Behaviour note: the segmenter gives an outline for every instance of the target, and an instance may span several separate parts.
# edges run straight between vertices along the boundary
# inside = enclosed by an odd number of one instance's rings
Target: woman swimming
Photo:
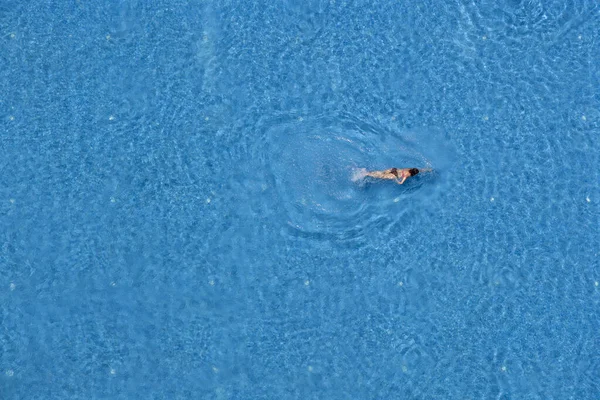
[[[403,169],[392,168],[380,171],[372,171],[370,172],[365,169],[361,169],[355,172],[353,178],[353,182],[366,177],[370,177],[378,179],[382,179],[395,180],[399,184],[403,184],[407,178],[411,177],[423,172],[431,171],[431,169],[421,170],[414,168],[407,168]]]

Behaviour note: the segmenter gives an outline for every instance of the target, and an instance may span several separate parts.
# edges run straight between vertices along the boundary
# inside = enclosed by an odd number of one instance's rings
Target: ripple
[[[402,215],[410,210],[411,204],[408,199],[424,191],[418,189],[435,181],[437,175],[420,175],[401,186],[388,182],[353,182],[352,177],[357,168],[382,169],[393,167],[431,167],[431,163],[422,150],[421,141],[415,140],[415,134],[400,135],[387,128],[371,125],[347,115],[297,118],[299,117],[280,118],[267,128],[265,134],[268,156],[264,158],[286,214],[287,231],[290,235],[320,240],[352,240],[364,237],[374,230],[380,231],[399,221]]]
[[[583,0],[571,0],[551,2],[546,2],[539,0],[495,2],[497,1],[488,0],[481,2],[473,3],[469,6],[461,6],[462,13],[468,16],[469,21],[479,21],[483,29],[492,32],[498,37],[505,37],[512,40],[519,41],[526,37],[533,35],[539,35],[552,44],[574,28],[582,26],[595,18],[597,6],[593,1]]]

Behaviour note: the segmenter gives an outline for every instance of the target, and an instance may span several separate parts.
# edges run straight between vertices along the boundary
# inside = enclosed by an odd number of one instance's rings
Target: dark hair
[[[391,168],[390,172],[397,177],[398,177],[398,169],[396,168]]]
[[[412,175],[411,176],[417,175],[419,172],[420,171],[416,168],[412,168],[408,170],[410,171],[408,172]]]

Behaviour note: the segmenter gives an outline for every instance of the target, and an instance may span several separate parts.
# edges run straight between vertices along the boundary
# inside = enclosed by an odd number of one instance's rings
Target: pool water
[[[0,399],[600,399],[600,5],[590,0],[421,1],[258,1],[54,2],[5,0],[0,9]],[[433,168],[404,183],[352,180],[355,170],[393,168]]]

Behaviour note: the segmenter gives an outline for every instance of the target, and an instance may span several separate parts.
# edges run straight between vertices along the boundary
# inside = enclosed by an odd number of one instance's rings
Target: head
[[[398,176],[398,169],[396,168],[391,168],[390,171],[390,173],[396,176],[397,178]]]
[[[418,174],[419,172],[420,171],[416,168],[412,168],[408,170],[410,171],[409,172],[411,176],[414,176]]]

